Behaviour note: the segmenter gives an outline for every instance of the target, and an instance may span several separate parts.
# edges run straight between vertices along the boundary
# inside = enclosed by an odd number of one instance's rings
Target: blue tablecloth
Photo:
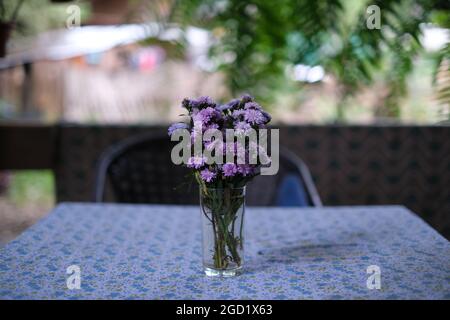
[[[75,204],[61,204],[47,217],[0,250],[0,299],[88,299],[109,298],[142,299],[395,299],[450,298],[450,243],[410,211],[400,206],[323,208],[319,209],[271,208],[247,208],[246,215],[247,231],[245,273],[235,278],[209,278],[202,274],[200,213],[197,207]],[[80,266],[81,289],[68,290],[66,280],[69,276],[65,271],[71,265]],[[367,268],[373,264],[380,268],[381,289],[367,289]]]

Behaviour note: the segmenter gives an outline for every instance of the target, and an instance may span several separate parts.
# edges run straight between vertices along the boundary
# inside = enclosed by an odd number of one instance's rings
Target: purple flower
[[[266,122],[266,118],[261,112],[261,111],[254,109],[247,109],[249,110],[245,110],[244,117],[245,120],[251,124],[263,124]]]
[[[187,98],[184,98],[182,101],[182,107],[188,110],[190,110],[191,106],[190,107],[191,101],[191,100]]]
[[[201,97],[197,99],[197,102],[201,104],[208,105],[214,105],[216,104],[211,97],[207,96],[201,96]]]
[[[222,167],[223,175],[226,177],[234,177],[237,172],[237,168],[235,164],[233,163],[225,163]]]
[[[202,96],[197,99],[189,99],[187,98],[183,99],[182,103],[182,107],[192,113],[196,113],[199,109],[203,109],[207,107],[216,107],[216,103],[210,97],[206,96]]]
[[[204,165],[206,161],[206,157],[200,156],[193,156],[195,157],[190,157],[187,162],[187,167],[192,168],[199,169]]]
[[[190,113],[191,117],[195,116],[200,110],[196,108],[192,108],[194,109],[191,109]]]
[[[261,110],[261,112],[264,116],[266,119],[266,123],[270,122],[272,118],[269,113],[263,110]]]
[[[257,103],[255,102],[247,102],[246,104],[245,102],[244,109],[254,109],[261,110],[261,106]]]
[[[217,110],[222,111],[224,111],[232,108],[231,106],[227,104],[224,104],[219,106],[215,108],[217,108]]]
[[[207,96],[202,96],[197,99],[191,100],[190,103],[190,107],[200,109],[208,107],[215,107],[216,105],[216,104],[212,99],[211,97]]]
[[[238,119],[245,114],[245,111],[241,109],[237,109],[239,110],[234,110],[232,113],[233,118]]]
[[[214,172],[208,169],[203,169],[200,173],[202,180],[206,182],[210,182],[215,179],[216,175],[216,172]]]
[[[179,129],[187,129],[190,127],[187,124],[183,123],[175,123],[171,125],[170,125],[168,129],[168,135],[171,137],[174,132],[175,131]]]
[[[251,95],[247,94],[245,94],[241,96],[241,101],[244,103],[250,102],[254,100],[254,99]]]
[[[254,173],[254,169],[252,165],[248,165],[244,164],[242,165],[238,165],[237,169],[238,173],[239,173],[243,176],[248,176],[253,174]]]
[[[214,123],[210,124],[205,127],[205,131],[208,130],[213,129],[217,130],[219,129],[219,125],[217,123]]]
[[[235,108],[236,107],[239,105],[240,101],[239,99],[233,99],[227,103],[218,107],[219,112],[220,111],[223,111]]]
[[[243,121],[239,121],[235,123],[235,129],[237,133],[246,133],[249,129],[253,128],[247,122]]]
[[[199,126],[205,124],[209,121],[209,118],[204,114],[199,111],[199,112],[196,113],[192,115],[192,119],[195,125],[195,126]]]
[[[206,157],[196,154],[188,159],[186,166],[195,170],[199,173],[199,178],[205,183],[213,183],[218,179],[226,178],[233,182],[233,177],[248,177],[246,180],[258,174],[261,166],[270,163],[270,157],[256,143],[248,145],[242,144],[239,139],[235,142],[226,143],[223,138],[219,139],[212,137],[209,141],[203,140],[203,133],[211,128],[222,132],[222,137],[226,136],[226,129],[233,129],[238,134],[248,134],[250,130],[264,128],[271,119],[270,115],[249,95],[244,95],[239,99],[234,99],[223,105],[218,105],[209,97],[205,96],[194,99],[184,99],[182,104],[187,110],[191,119],[189,124],[181,123],[175,123],[168,128],[169,136],[179,129],[188,129],[190,133],[191,145],[195,143],[201,143],[204,149],[221,156],[228,153],[229,162],[214,165],[214,167],[208,165]]]
[[[194,123],[195,122],[200,122],[204,124],[206,124],[212,120],[216,120],[220,119],[220,112],[216,110],[217,109],[211,107],[207,107],[207,108],[201,110],[193,116]]]

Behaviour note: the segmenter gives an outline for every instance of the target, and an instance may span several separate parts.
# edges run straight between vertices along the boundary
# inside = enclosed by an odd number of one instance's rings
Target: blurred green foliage
[[[336,119],[345,120],[345,106],[347,98],[352,96],[363,86],[371,86],[375,76],[383,78],[389,90],[378,116],[399,117],[399,100],[407,94],[406,78],[414,69],[414,59],[423,52],[420,43],[421,27],[426,23],[433,23],[438,26],[449,27],[449,2],[441,0],[283,0],[276,1],[256,0],[249,1],[227,0],[193,0],[191,1],[176,1],[172,9],[171,20],[187,26],[194,25],[210,30],[214,36],[215,41],[211,51],[211,56],[227,76],[229,87],[234,95],[247,90],[261,100],[271,102],[287,88],[293,88],[285,74],[286,66],[298,64],[315,65],[322,65],[338,82],[340,100],[336,108]],[[374,4],[380,8],[381,18],[381,29],[368,29],[366,23],[368,17],[367,7]],[[437,58],[448,59],[448,51],[443,50]]]
[[[435,61],[433,85],[438,99],[444,105],[450,105],[450,73],[449,68],[450,52],[448,46],[437,53],[425,53],[420,42],[422,27],[428,23],[443,28],[450,28],[450,2],[446,0],[281,0],[274,1],[262,0],[243,1],[239,0],[129,0],[130,4],[138,9],[138,16],[145,12],[146,21],[159,21],[163,30],[165,24],[175,23],[183,27],[196,26],[209,30],[212,35],[213,44],[210,50],[210,56],[217,68],[225,74],[228,87],[233,96],[246,92],[253,94],[263,103],[270,105],[280,104],[288,96],[301,91],[305,84],[293,81],[288,75],[289,68],[297,64],[313,66],[321,65],[337,85],[337,101],[333,118],[342,121],[346,120],[349,100],[364,88],[368,88],[381,81],[388,90],[381,95],[379,106],[374,112],[376,117],[398,118],[401,112],[400,107],[402,99],[408,95],[407,80],[416,67],[417,58],[427,56]],[[89,16],[89,1],[82,0],[50,5],[50,0],[26,0],[18,16],[17,27],[13,36],[35,34],[48,29],[65,27],[66,7],[72,4],[80,5],[83,21]],[[153,38],[142,43],[168,47],[174,58],[182,58],[185,39],[178,43],[159,41]],[[369,29],[366,24],[368,17],[367,8],[372,5],[380,7],[381,29]],[[11,13],[17,0],[0,0],[5,6],[5,11]]]
[[[32,203],[40,205],[54,205],[54,182],[52,170],[48,170],[30,171],[26,170],[24,171],[19,171],[13,172],[7,194],[8,198],[14,203],[20,206]]]
[[[66,26],[66,18],[69,14],[66,12],[68,5],[75,5],[80,6],[82,22],[88,18],[90,11],[90,6],[88,2],[82,1],[73,1],[65,3],[53,3],[49,0],[24,0],[17,14],[14,31],[12,35],[14,37],[32,36],[50,29],[63,28]],[[0,20],[7,21],[11,19],[19,0],[0,0]]]
[[[24,0],[10,1],[8,2],[4,0],[0,0],[0,22],[11,22],[15,21],[22,5],[23,5]]]

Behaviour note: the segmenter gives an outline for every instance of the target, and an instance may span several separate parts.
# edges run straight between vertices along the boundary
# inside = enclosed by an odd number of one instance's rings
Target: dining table
[[[199,206],[165,205],[142,205],[103,203],[60,203],[46,216],[0,249],[0,299],[162,299],[185,300],[210,299],[214,300],[343,299],[450,299],[450,243],[416,214],[402,206],[350,206],[305,208],[293,207],[246,207],[245,214],[244,260],[242,274],[230,278],[208,277],[202,271],[202,237],[201,216]]]

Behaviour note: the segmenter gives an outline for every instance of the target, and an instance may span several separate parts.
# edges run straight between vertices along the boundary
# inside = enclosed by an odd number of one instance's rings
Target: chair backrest
[[[276,175],[270,176],[259,176],[255,178],[248,184],[246,204],[257,206],[285,206],[285,204],[280,204],[280,192],[285,191],[283,187],[286,183],[295,179],[297,183],[296,189],[300,189],[298,193],[304,192],[305,202],[304,206],[311,206],[318,207],[323,205],[314,183],[309,170],[305,163],[296,155],[284,147],[280,147],[279,171]]]
[[[124,203],[194,204],[198,204],[198,188],[192,176],[191,171],[183,166],[174,165],[171,160],[171,148],[173,144],[168,138],[166,134],[156,134],[152,133],[131,137],[108,148],[101,156],[97,168],[94,195],[94,201],[99,202],[110,201]],[[320,206],[321,202],[308,169],[304,163],[296,156],[286,149],[280,147],[280,166],[279,173],[274,176],[259,176],[249,183],[247,190],[247,205],[272,206],[277,205],[277,193],[282,182],[286,176],[296,176],[306,193],[309,206]]]
[[[151,133],[128,138],[108,148],[101,156],[97,168],[94,199],[97,202],[111,201],[123,203],[151,203],[174,204],[194,204],[198,202],[198,190],[194,183],[190,186],[186,184],[191,180],[188,176],[190,172],[182,166],[173,165],[170,154],[171,143],[166,134],[157,134]],[[106,196],[113,194],[110,199]]]

